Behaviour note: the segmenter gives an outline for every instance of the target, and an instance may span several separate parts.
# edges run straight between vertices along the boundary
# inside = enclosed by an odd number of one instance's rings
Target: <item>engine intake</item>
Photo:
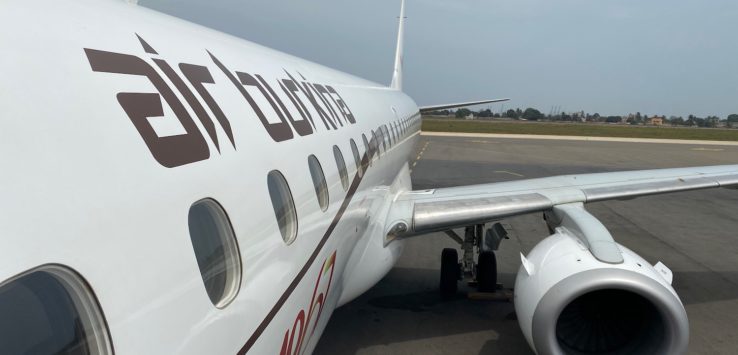
[[[667,325],[656,306],[649,300],[638,294],[629,291],[617,289],[604,289],[590,292],[580,296],[565,306],[558,318],[555,329],[558,344],[566,353],[579,354],[626,353],[630,354],[636,352],[655,354],[663,345]]]
[[[689,338],[688,319],[682,303],[666,278],[656,269],[639,256],[623,246],[619,245],[624,261],[616,265],[605,263],[595,258],[578,238],[563,229],[558,229],[557,233],[547,238],[533,249],[519,270],[515,288],[515,306],[521,328],[529,343],[538,354],[681,354],[686,352]]]
[[[533,314],[532,335],[535,349],[541,354],[677,354],[686,352],[689,331],[687,317],[680,300],[660,283],[640,274],[620,269],[608,268],[581,272],[567,278],[552,287],[542,298]]]

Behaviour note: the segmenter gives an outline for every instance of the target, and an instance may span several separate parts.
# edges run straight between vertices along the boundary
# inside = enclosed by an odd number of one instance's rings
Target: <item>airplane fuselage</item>
[[[11,1],[0,4],[0,37],[5,49],[0,61],[5,73],[0,84],[0,104],[4,117],[0,140],[5,148],[0,185],[6,212],[1,215],[0,282],[43,265],[58,264],[79,274],[91,288],[103,313],[115,352],[122,354],[311,353],[334,308],[351,300],[379,281],[399,257],[403,244],[400,240],[385,246],[385,220],[392,196],[410,188],[407,161],[419,131],[418,106],[404,93],[156,12],[120,1]],[[203,198],[215,200],[226,212],[237,242],[242,276],[234,300],[219,309],[208,299],[190,238],[188,210]],[[288,243],[282,238],[267,184],[267,175],[277,169],[288,183],[297,213],[297,236]],[[327,182],[328,206],[320,206],[308,164],[310,155],[317,157]],[[348,172],[348,187],[342,183],[333,146],[340,150]],[[361,161],[355,161],[351,140],[356,143]]]

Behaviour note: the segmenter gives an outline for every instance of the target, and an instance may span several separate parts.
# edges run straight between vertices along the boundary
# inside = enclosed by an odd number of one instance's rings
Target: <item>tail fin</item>
[[[402,87],[403,55],[403,42],[404,34],[405,12],[405,0],[401,0],[401,8],[399,20],[399,25],[395,58],[394,69],[391,83],[390,87],[397,90],[402,91]]]

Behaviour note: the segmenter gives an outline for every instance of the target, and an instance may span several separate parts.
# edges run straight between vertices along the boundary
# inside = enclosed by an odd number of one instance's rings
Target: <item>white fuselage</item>
[[[117,354],[154,354],[311,353],[334,308],[361,294],[383,277],[400,255],[403,243],[399,241],[384,246],[386,212],[394,194],[410,188],[407,160],[419,131],[418,106],[404,93],[317,65],[240,39],[120,1],[78,1],[7,1],[0,4],[0,40],[2,44],[0,94],[2,163],[0,185],[3,207],[0,216],[0,282],[44,264],[61,264],[80,274],[96,295],[105,318]],[[205,291],[188,231],[188,209],[204,197],[216,200],[228,214],[238,243],[243,275],[236,299],[222,309],[214,307]],[[267,186],[267,173],[278,169],[290,185],[299,223],[297,238],[289,246],[282,240]],[[311,153],[319,159],[328,182],[329,204],[325,212],[319,206],[306,160]],[[360,178],[350,145],[353,138],[362,157],[368,154],[361,135],[372,141],[373,131],[379,136],[379,157],[370,154],[371,165]],[[149,93],[148,99],[159,97],[164,115],[134,115],[147,107],[141,95],[125,107],[125,93]],[[213,99],[209,102],[183,73],[184,67],[204,69],[213,79],[201,85]],[[343,190],[332,146],[338,146],[346,162],[351,188]],[[259,85],[236,84],[229,78],[263,78]],[[185,91],[167,74],[167,65],[181,81]],[[241,90],[245,90],[263,114],[261,118]],[[388,127],[392,137],[383,142],[382,125]],[[231,129],[217,118],[213,101]],[[297,85],[290,95],[280,86]],[[261,90],[269,86],[274,92],[265,96]],[[313,104],[304,90],[312,90]]]

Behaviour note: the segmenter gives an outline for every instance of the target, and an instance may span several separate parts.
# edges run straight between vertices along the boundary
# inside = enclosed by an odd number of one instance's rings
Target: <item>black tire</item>
[[[497,273],[496,256],[493,251],[482,251],[478,257],[477,274],[477,287],[480,292],[495,292],[497,287]]]
[[[440,288],[440,294],[443,299],[450,299],[456,295],[458,288],[458,282],[460,273],[459,267],[457,250],[452,248],[444,248],[441,257]]]

